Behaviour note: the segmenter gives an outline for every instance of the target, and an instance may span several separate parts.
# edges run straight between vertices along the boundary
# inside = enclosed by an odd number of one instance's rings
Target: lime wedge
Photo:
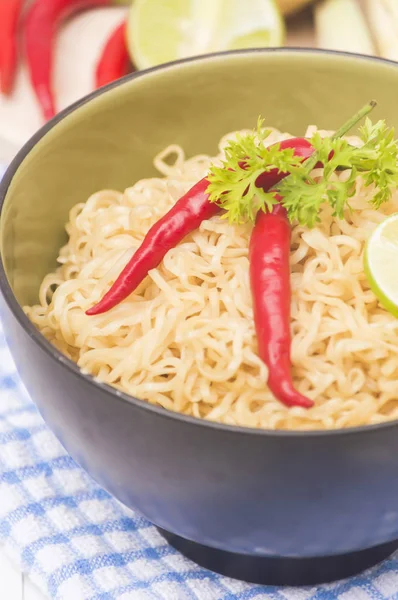
[[[379,300],[381,305],[398,318],[398,274],[397,270],[398,258],[398,213],[387,218],[380,224],[376,228],[371,235],[367,243],[364,259],[365,272],[372,290]]]
[[[243,48],[280,46],[284,39],[284,23],[274,0],[133,0],[128,19],[127,37],[130,54],[137,68],[142,69],[186,57],[212,52]]]

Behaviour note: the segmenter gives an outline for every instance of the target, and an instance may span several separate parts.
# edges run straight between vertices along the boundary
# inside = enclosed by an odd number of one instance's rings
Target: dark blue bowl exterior
[[[4,309],[6,334],[21,376],[47,422],[72,456],[103,486],[124,503],[160,527],[202,544],[239,553],[295,557],[318,556],[348,552],[376,545],[398,538],[398,425],[351,432],[303,436],[236,431],[192,421],[183,421],[166,412],[149,410],[144,403],[138,405],[116,398],[112,392],[81,377],[37,344],[5,304]]]

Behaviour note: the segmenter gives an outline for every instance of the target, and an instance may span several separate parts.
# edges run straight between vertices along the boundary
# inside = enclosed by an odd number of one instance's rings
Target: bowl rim
[[[231,433],[239,435],[302,439],[323,437],[348,436],[396,428],[398,424],[398,419],[376,424],[337,429],[319,430],[276,430],[230,425],[187,415],[169,410],[120,391],[108,384],[98,381],[92,376],[81,371],[77,364],[65,356],[43,336],[26,315],[16,298],[6,275],[2,258],[0,254],[0,291],[8,307],[18,323],[28,335],[51,359],[60,364],[71,375],[86,382],[94,390],[99,390],[113,398],[109,400],[131,404],[137,409],[151,412],[161,418],[171,419],[192,426],[208,428],[227,434]],[[39,141],[56,125],[70,114],[92,100],[108,91],[151,73],[177,68],[182,64],[204,62],[217,58],[232,56],[259,54],[268,54],[329,55],[388,65],[398,69],[398,62],[378,57],[355,53],[313,48],[291,47],[279,48],[253,48],[210,53],[177,60],[132,73],[91,92],[65,108],[35,132],[24,144],[12,160],[0,182],[0,219],[8,190],[14,176],[21,164]]]

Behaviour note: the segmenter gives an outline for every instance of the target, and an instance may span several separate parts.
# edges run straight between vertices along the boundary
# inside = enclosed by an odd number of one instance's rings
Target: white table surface
[[[55,53],[54,76],[53,82],[58,110],[62,109],[93,90],[95,67],[104,45],[110,33],[125,16],[127,10],[123,7],[114,7],[86,11],[81,13],[69,20],[61,30],[56,42]],[[5,97],[0,95],[0,137],[7,139],[19,147],[24,144],[43,123],[41,115],[29,81],[25,66],[22,62],[22,66],[18,69],[15,88],[11,96]]]
[[[0,546],[0,596],[2,600],[48,600],[30,581],[28,577],[24,576],[14,564],[8,558]]]

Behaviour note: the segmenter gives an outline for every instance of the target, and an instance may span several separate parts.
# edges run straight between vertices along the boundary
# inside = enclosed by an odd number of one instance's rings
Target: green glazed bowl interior
[[[37,301],[39,284],[45,274],[54,267],[58,249],[66,240],[64,229],[70,207],[79,202],[84,202],[94,191],[106,188],[123,189],[141,178],[156,175],[152,162],[155,154],[169,144],[182,144],[188,156],[198,153],[215,153],[219,138],[228,131],[254,127],[260,114],[266,119],[266,123],[294,134],[303,134],[308,124],[317,124],[320,128],[332,129],[341,124],[363,104],[374,97],[379,103],[373,118],[384,118],[392,125],[398,126],[398,114],[395,97],[391,92],[398,83],[398,68],[386,61],[336,53],[284,49],[240,51],[208,56],[172,64],[135,75],[93,94],[65,112],[38,132],[22,151],[14,163],[17,167],[7,191],[1,221],[1,252],[6,275],[18,302],[23,305]]]

